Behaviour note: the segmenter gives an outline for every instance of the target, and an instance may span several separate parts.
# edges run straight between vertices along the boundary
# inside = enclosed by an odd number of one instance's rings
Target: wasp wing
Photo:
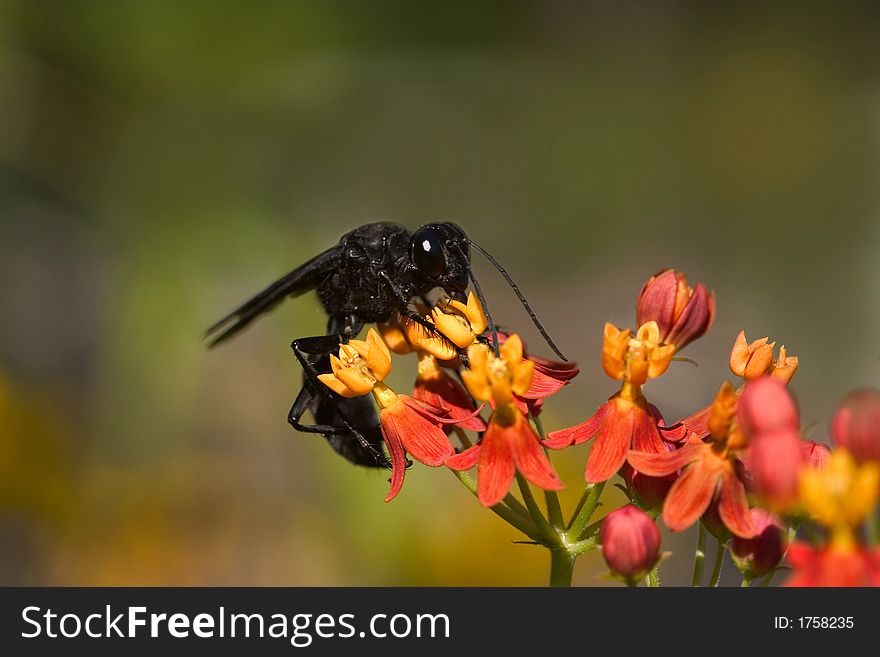
[[[213,347],[229,339],[245,328],[256,318],[272,309],[286,297],[294,297],[316,288],[331,274],[338,261],[338,247],[333,247],[315,257],[271,284],[262,291],[242,304],[209,328],[204,337],[210,340],[208,347]]]

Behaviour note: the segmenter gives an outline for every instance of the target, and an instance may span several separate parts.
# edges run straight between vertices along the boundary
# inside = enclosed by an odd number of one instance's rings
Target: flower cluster
[[[761,577],[767,584],[779,570],[792,569],[786,584],[793,586],[880,585],[880,556],[877,509],[880,492],[880,390],[856,390],[843,400],[831,421],[830,446],[803,437],[798,409],[788,386],[799,367],[798,358],[766,337],[749,342],[741,330],[726,357],[736,382],[721,381],[708,404],[670,425],[644,391],[668,371],[681,351],[711,328],[715,315],[715,295],[700,282],[692,288],[683,274],[670,268],[647,280],[636,303],[635,329],[605,324],[601,349],[602,371],[616,384],[611,394],[584,422],[544,434],[538,419],[546,399],[568,385],[580,373],[577,365],[531,356],[518,335],[501,331],[487,335],[487,316],[472,292],[464,302],[442,298],[431,308],[418,306],[418,317],[395,316],[368,332],[365,340],[348,340],[330,360],[332,371],[320,376],[321,381],[342,398],[373,394],[393,474],[386,502],[400,493],[409,456],[423,465],[451,469],[488,508],[551,552],[551,584],[569,583],[576,556],[599,547],[613,576],[629,585],[659,583],[660,521],[674,533],[698,526],[693,583],[701,585],[707,533],[719,541],[710,585],[718,585],[724,555],[730,554],[746,585]],[[548,453],[590,442],[583,478],[587,486],[571,519],[565,520],[555,491],[564,488]],[[395,393],[386,383],[393,355],[417,354],[417,370],[412,395]],[[628,502],[598,522],[592,521],[606,482],[620,476]],[[531,492],[530,484],[545,491],[546,517]],[[522,502],[510,491],[516,479]],[[476,468],[476,482],[466,472]]]

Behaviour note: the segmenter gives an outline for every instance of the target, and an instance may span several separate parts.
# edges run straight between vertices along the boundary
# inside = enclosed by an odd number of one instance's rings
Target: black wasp
[[[483,306],[496,352],[498,341],[494,322],[470,262],[470,246],[484,255],[501,273],[511,286],[546,341],[561,358],[565,359],[548,335],[514,282],[494,258],[480,246],[470,240],[458,225],[448,222],[427,224],[411,235],[404,226],[382,222],[363,225],[343,235],[338,244],[318,255],[270,285],[209,328],[206,335],[212,347],[232,337],[285,298],[315,290],[328,316],[327,335],[294,339],[291,346],[303,369],[304,383],[289,412],[288,421],[298,431],[323,434],[336,451],[352,463],[376,467],[391,467],[382,449],[382,436],[374,403],[370,396],[343,398],[318,381],[318,374],[331,371],[329,357],[344,342],[358,335],[366,323],[388,321],[394,310],[431,330],[439,332],[413,305],[437,288],[451,298],[464,301],[469,280]],[[311,411],[316,424],[303,424],[301,420],[306,410]]]

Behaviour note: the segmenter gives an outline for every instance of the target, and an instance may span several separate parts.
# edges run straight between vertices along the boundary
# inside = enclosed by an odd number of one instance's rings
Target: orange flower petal
[[[551,449],[562,449],[571,445],[575,445],[583,443],[593,437],[598,429],[605,413],[611,402],[609,401],[604,404],[598,409],[594,415],[578,425],[549,433],[547,439],[542,443],[547,447]]]
[[[595,440],[588,458],[585,474],[586,481],[593,483],[607,481],[618,471],[625,461],[627,452],[631,445],[635,420],[635,415],[631,408],[621,408],[618,400],[614,400],[609,406],[597,431]]]
[[[463,471],[468,470],[477,465],[480,452],[480,445],[475,445],[467,449],[448,458],[444,464],[451,469],[457,471]]]
[[[686,529],[699,519],[706,510],[714,497],[721,473],[717,464],[708,464],[705,458],[695,462],[687,468],[679,479],[672,485],[664,505],[662,514],[665,523],[672,531],[680,531]]]
[[[719,514],[723,522],[732,533],[741,538],[753,538],[756,534],[749,509],[744,486],[732,471],[723,475],[720,495]]]
[[[524,417],[520,416],[521,420],[511,427],[505,429],[505,439],[510,441],[513,447],[513,455],[516,467],[528,481],[545,490],[558,490],[564,487],[548,458],[541,446],[539,438]]]
[[[500,427],[490,421],[489,427],[483,437],[478,462],[478,497],[482,505],[490,507],[500,502],[507,494],[514,476],[515,466],[512,451],[512,445],[506,440]]]
[[[642,474],[653,477],[663,477],[673,474],[690,463],[700,459],[702,455],[709,447],[702,444],[689,444],[676,450],[663,453],[653,453],[632,450],[627,453],[627,460],[634,470]]]

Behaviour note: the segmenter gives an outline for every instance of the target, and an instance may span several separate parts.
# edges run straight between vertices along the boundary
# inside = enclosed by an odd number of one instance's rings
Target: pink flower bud
[[[798,482],[801,469],[805,461],[803,443],[796,431],[781,430],[773,433],[762,433],[753,438],[742,460],[747,470],[748,489],[756,494],[766,505],[775,510],[781,511],[789,509],[796,501],[798,492]]]
[[[824,444],[814,441],[803,441],[802,447],[805,464],[812,468],[820,470],[824,468],[830,457],[831,453],[829,447]]]
[[[658,561],[661,538],[658,527],[648,514],[633,505],[627,505],[608,514],[603,521],[600,530],[604,558],[611,571],[631,583],[645,576]]]
[[[835,444],[846,448],[858,461],[880,461],[880,391],[873,389],[861,389],[849,393],[840,404],[833,418],[831,428],[832,438]]]
[[[637,503],[640,508],[655,516],[659,513],[667,494],[678,476],[674,474],[663,477],[652,477],[636,472],[628,463],[624,463],[619,472],[626,483],[627,489],[630,495]]]
[[[737,406],[737,417],[739,425],[752,439],[760,434],[784,431],[797,432],[799,427],[798,412],[794,400],[783,383],[771,377],[766,376],[747,383]]]
[[[756,536],[750,539],[745,539],[734,536],[731,545],[731,551],[734,562],[747,579],[751,580],[769,573],[779,564],[785,551],[786,544],[783,525],[775,515],[761,508],[751,508],[750,512],[753,525],[756,531]]]
[[[708,292],[701,282],[694,288],[688,287],[686,275],[671,269],[667,269],[655,275],[644,284],[637,306],[637,325],[641,326],[650,321],[657,322],[660,332],[660,342],[666,344],[674,344],[678,350],[704,334],[713,322],[715,310],[714,293]]]

